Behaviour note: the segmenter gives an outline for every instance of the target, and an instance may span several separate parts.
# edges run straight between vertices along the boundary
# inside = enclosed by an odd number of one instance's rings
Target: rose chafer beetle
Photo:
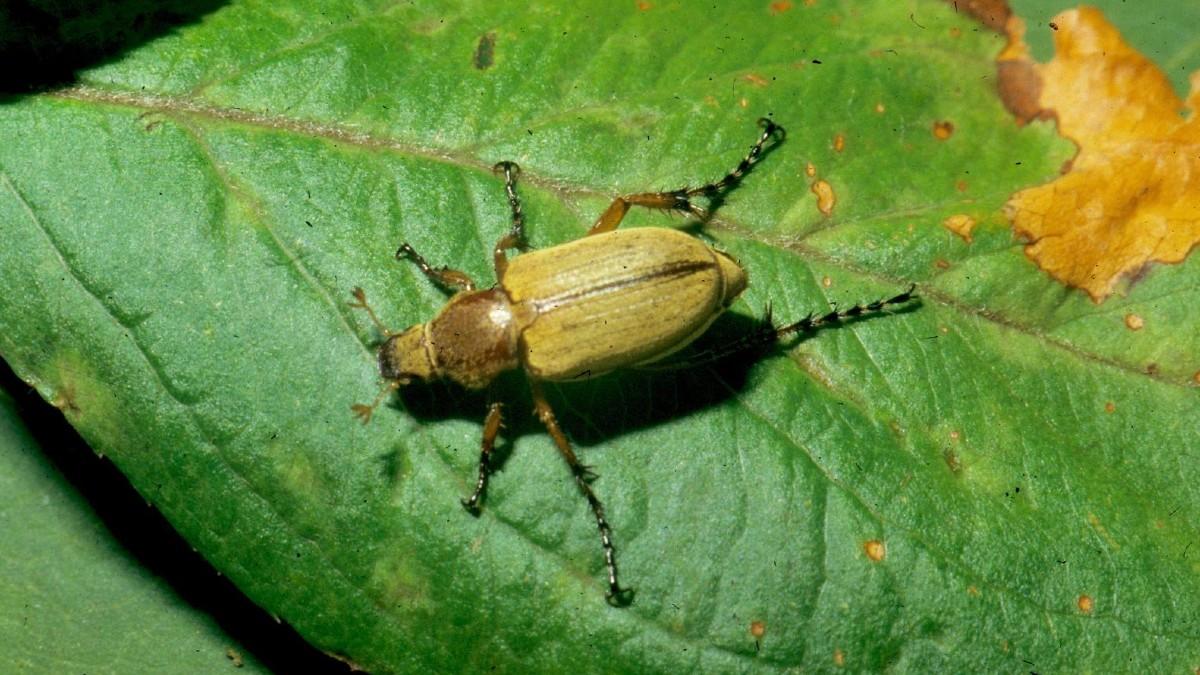
[[[354,288],[352,306],[365,310],[386,339],[378,351],[379,370],[387,384],[371,405],[357,404],[352,409],[365,423],[390,391],[416,380],[449,379],[468,389],[483,390],[505,371],[523,369],[530,384],[534,410],[568,465],[596,520],[604,553],[610,602],[624,604],[630,594],[619,586],[611,531],[601,503],[589,483],[596,477],[579,460],[544,395],[542,383],[576,381],[596,377],[617,369],[643,367],[672,355],[701,335],[747,287],[748,275],[734,258],[678,230],[659,228],[616,229],[631,206],[677,211],[705,220],[708,212],[691,201],[696,197],[714,198],[737,184],[762,155],[768,140],[785,138],[782,126],[761,118],[762,133],[741,162],[721,180],[699,187],[617,197],[581,239],[508,259],[507,250],[524,247],[524,216],[515,188],[518,166],[503,161],[494,168],[503,174],[511,213],[511,228],[496,244],[492,253],[497,285],[481,291],[466,273],[445,267],[433,268],[407,243],[401,245],[395,257],[413,261],[431,281],[455,293],[433,320],[396,333],[387,329],[367,302],[362,288]],[[913,287],[895,297],[803,319],[778,328],[767,318],[762,328],[725,347],[701,353],[680,362],[680,367],[712,362],[734,352],[769,344],[784,336],[909,301]],[[502,403],[492,398],[483,426],[478,474],[473,493],[461,502],[470,512],[477,513],[490,476],[490,457],[501,427]]]

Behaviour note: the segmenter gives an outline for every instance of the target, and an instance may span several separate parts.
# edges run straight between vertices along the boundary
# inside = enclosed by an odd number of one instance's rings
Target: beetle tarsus
[[[479,516],[481,512],[481,508],[474,494],[473,497],[460,499],[461,504],[467,512],[474,516]]]

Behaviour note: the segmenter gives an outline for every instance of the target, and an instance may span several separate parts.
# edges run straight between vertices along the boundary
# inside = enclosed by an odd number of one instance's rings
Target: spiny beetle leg
[[[608,577],[608,588],[606,595],[610,603],[627,603],[633,594],[619,586],[615,558],[615,551],[612,541],[611,529],[605,518],[603,506],[589,484],[588,469],[580,463],[569,442],[562,431],[538,381],[530,378],[535,413],[545,426],[571,471],[577,486],[587,501],[594,515],[600,535]]]
[[[764,144],[774,136],[781,142],[787,134],[782,127],[765,118],[760,118],[757,123],[764,128],[759,138],[739,164],[720,180],[695,188],[683,188],[665,192],[633,194],[616,198],[586,234],[591,235],[612,231],[618,227],[631,206],[641,206],[646,208],[671,210],[687,213],[701,220],[708,218],[708,211],[691,203],[691,198],[697,196],[713,197],[737,184],[748,171],[762,156]]]
[[[490,457],[494,447],[495,440],[502,425],[502,402],[494,401],[489,404],[488,413],[485,419],[482,437],[477,481],[473,493],[469,498],[460,500],[463,506],[470,512],[477,515],[479,511],[479,505],[485,492],[489,476],[491,472]]]
[[[426,261],[411,245],[406,242],[401,244],[395,255],[397,260],[407,259],[415,263],[422,272],[435,283],[450,291],[470,291],[475,290],[476,286],[473,280],[464,272],[447,267],[433,268]]]
[[[515,188],[516,178],[520,172],[519,165],[509,161],[503,161],[496,164],[492,169],[498,173],[502,173],[505,179],[505,189],[511,211],[511,218],[512,222],[510,231],[498,240],[493,251],[493,259],[496,278],[499,283],[502,279],[508,263],[506,252],[509,248],[525,248],[524,231],[524,219],[522,206]]]

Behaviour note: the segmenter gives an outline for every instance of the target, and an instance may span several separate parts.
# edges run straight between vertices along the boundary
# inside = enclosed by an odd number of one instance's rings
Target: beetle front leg
[[[473,280],[464,272],[446,267],[434,268],[428,264],[422,256],[415,251],[412,246],[405,242],[398,249],[395,256],[397,260],[408,259],[415,263],[422,272],[436,284],[451,291],[470,291],[475,290],[476,286]]]
[[[463,506],[473,514],[479,513],[479,504],[487,487],[488,477],[491,473],[490,458],[496,438],[502,425],[502,403],[494,400],[489,406],[489,411],[485,419],[481,445],[478,476],[474,491],[469,498],[460,500]]]
[[[708,217],[708,211],[690,202],[692,197],[701,196],[713,198],[723,191],[736,185],[754,164],[760,159],[766,141],[777,135],[781,141],[785,136],[785,129],[768,119],[762,118],[757,121],[763,128],[762,134],[740,163],[720,180],[695,188],[682,188],[674,191],[653,193],[641,193],[616,198],[590,229],[586,236],[612,231],[618,227],[631,206],[641,206],[647,208],[680,211],[702,220]]]
[[[606,593],[606,599],[612,604],[618,606],[627,605],[632,599],[632,591],[620,588],[617,577],[617,567],[615,561],[615,550],[612,542],[611,529],[605,518],[603,507],[588,482],[595,477],[586,466],[580,463],[568,440],[562,431],[538,381],[531,377],[530,381],[535,413],[542,422],[571,470],[578,487],[587,500],[596,520],[601,540],[608,577],[609,588]]]
[[[493,252],[495,273],[497,281],[501,281],[508,264],[506,250],[512,248],[521,248],[525,247],[523,226],[524,220],[522,205],[515,189],[516,178],[520,171],[519,165],[509,161],[498,162],[492,169],[503,173],[505,180],[505,188],[511,211],[512,224],[509,232],[497,241]]]

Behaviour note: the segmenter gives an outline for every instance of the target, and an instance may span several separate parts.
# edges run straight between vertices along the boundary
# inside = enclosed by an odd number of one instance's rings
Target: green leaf
[[[236,660],[249,673],[268,671],[206,614],[198,612],[143,564],[126,552],[94,514],[87,500],[68,483],[39,447],[7,393],[0,391],[0,526],[0,577],[6,581],[0,588],[0,660],[10,672],[213,672]],[[70,449],[58,447],[59,459],[65,461]],[[76,471],[90,469],[84,463],[71,466]]]
[[[1200,441],[1200,405],[1190,379],[1200,369],[1196,258],[1153,270],[1126,294],[1098,306],[1054,283],[1026,260],[999,210],[1013,191],[1052,179],[1074,150],[1047,123],[1018,128],[996,100],[993,57],[1004,41],[947,4],[927,0],[686,7],[656,2],[523,5],[305,1],[279,5],[237,1],[81,74],[77,85],[15,99],[0,107],[0,281],[0,353],[247,595],[321,647],[373,671],[456,670],[652,671],[847,670],[1179,670],[1197,665],[1200,588],[1195,552],[1199,475],[1186,453]],[[624,583],[638,590],[628,609],[604,604],[604,566],[591,514],[531,411],[519,377],[505,383],[508,426],[482,515],[472,519],[459,505],[475,475],[484,399],[449,387],[412,387],[362,428],[348,410],[378,392],[371,322],[347,305],[351,287],[362,286],[385,321],[398,328],[429,319],[445,299],[415,268],[392,259],[400,241],[489,285],[491,248],[509,222],[495,161],[518,161],[531,245],[539,248],[579,237],[616,193],[701,184],[727,172],[745,153],[765,113],[788,128],[788,139],[753,169],[706,230],[750,270],[751,288],[715,330],[734,335],[770,301],[781,320],[898,292],[915,280],[923,301],[910,310],[829,329],[758,361],[668,375],[625,374],[550,391],[560,419],[599,478]],[[941,225],[954,214],[978,220],[970,245]],[[837,201],[825,216],[809,186],[827,180]],[[632,213],[628,225],[680,225],[667,214]],[[1144,316],[1144,330],[1125,330],[1123,315]]]

